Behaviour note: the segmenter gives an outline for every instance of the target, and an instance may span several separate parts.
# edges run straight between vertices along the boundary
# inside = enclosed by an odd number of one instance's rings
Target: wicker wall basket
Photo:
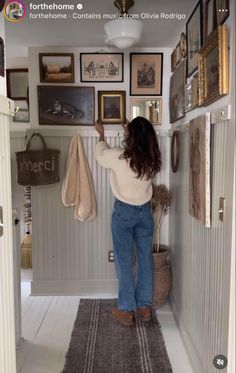
[[[153,253],[153,263],[154,279],[153,302],[153,307],[160,308],[166,301],[171,289],[172,281],[171,269],[169,263],[169,247],[161,245],[159,253]]]

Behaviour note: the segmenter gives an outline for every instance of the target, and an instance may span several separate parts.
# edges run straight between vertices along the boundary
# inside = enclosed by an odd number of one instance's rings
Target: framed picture
[[[137,117],[137,116],[141,116],[145,118],[155,125],[161,125],[162,123],[162,99],[160,98],[155,98],[152,97],[148,98],[139,98],[131,99],[131,120]]]
[[[16,101],[15,104],[15,109],[19,108],[18,109],[16,112],[14,117],[13,118],[13,122],[21,122],[28,123],[30,120],[30,116],[28,106],[26,101]]]
[[[133,96],[135,95],[140,96],[161,96],[162,94],[163,57],[163,53],[130,53],[130,95]]]
[[[199,55],[199,105],[207,105],[211,102],[215,101],[223,96],[228,94],[229,89],[228,64],[228,29],[226,25],[218,26],[218,27],[214,32],[210,34],[205,43],[204,47],[200,50]]]
[[[169,102],[170,122],[172,123],[185,116],[185,95],[186,73],[186,65],[185,60],[183,60],[172,75],[170,81],[170,95]]]
[[[185,111],[187,112],[193,109],[198,106],[198,74],[196,74],[193,78],[190,83],[186,85],[185,90]]]
[[[198,52],[201,48],[202,44],[202,33],[203,35],[202,28],[202,1],[200,0],[193,11],[186,25],[187,47],[187,77],[191,76],[193,72],[197,69],[198,63]]]
[[[102,123],[107,124],[115,124],[124,123],[126,119],[126,92],[124,91],[98,91],[98,116]]]
[[[94,87],[72,86],[38,86],[38,102],[39,120],[39,124],[46,125],[93,125],[95,120],[94,107]]]
[[[206,4],[205,5],[205,40],[209,35],[216,27],[216,7],[215,0],[207,0]]]
[[[51,83],[74,83],[74,54],[70,53],[40,53],[39,56],[40,80],[40,82]]]
[[[171,72],[175,72],[174,71],[176,67],[176,49],[174,49],[171,55]]]
[[[203,223],[206,227],[210,227],[211,205],[211,201],[210,170],[211,172],[210,163],[210,133],[211,129],[210,122],[210,113],[205,114],[190,121],[189,132],[190,155],[189,190],[189,209],[190,215]]]
[[[182,32],[181,35],[180,39],[180,43],[181,57],[182,57],[181,60],[185,58],[186,56],[187,51],[186,48],[186,36],[184,32]]]
[[[29,85],[28,78],[28,70],[29,69],[26,68],[22,69],[7,69],[7,96],[13,100],[27,100],[28,92],[27,94],[28,88],[28,83]]]
[[[216,0],[216,7],[217,21],[217,25],[219,25],[223,24],[229,15],[230,13],[230,4],[229,0]]]
[[[5,56],[4,45],[4,41],[0,36],[0,76],[4,77],[5,75]]]
[[[176,65],[179,65],[180,61],[181,63],[182,58],[181,53],[181,49],[180,42],[179,42],[176,47]]]
[[[123,82],[124,58],[123,53],[80,53],[80,70],[81,82],[105,82],[109,83],[116,82]]]

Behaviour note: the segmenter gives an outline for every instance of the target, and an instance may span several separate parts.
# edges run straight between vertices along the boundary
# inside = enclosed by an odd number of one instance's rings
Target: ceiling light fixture
[[[134,0],[115,0],[114,5],[119,9],[120,13],[119,18],[111,21],[105,24],[104,28],[106,35],[106,42],[119,48],[119,49],[123,49],[128,48],[136,44],[140,40],[143,26],[141,22],[128,16],[128,12],[130,8],[134,5]]]

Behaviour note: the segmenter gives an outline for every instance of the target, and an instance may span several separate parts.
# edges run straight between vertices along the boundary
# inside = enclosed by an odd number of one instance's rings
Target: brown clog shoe
[[[136,312],[139,317],[144,321],[149,321],[151,319],[151,315],[150,308],[137,308],[137,311]]]
[[[112,316],[118,321],[124,325],[127,326],[133,325],[134,321],[133,312],[127,312],[116,309],[118,308],[113,308],[112,311]]]

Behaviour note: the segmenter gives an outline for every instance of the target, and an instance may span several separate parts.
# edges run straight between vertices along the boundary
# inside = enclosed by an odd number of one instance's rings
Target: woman
[[[123,144],[125,148],[110,148],[104,137],[104,128],[101,123],[96,122],[95,127],[100,136],[95,151],[95,156],[97,161],[101,166],[111,169],[110,180],[112,191],[116,198],[112,215],[112,231],[116,269],[119,282],[118,308],[112,310],[113,317],[125,325],[132,325],[134,321],[134,311],[145,321],[150,320],[150,307],[152,303],[153,282],[152,259],[152,247],[153,225],[152,215],[150,205],[150,201],[152,197],[152,180],[161,167],[161,156],[155,131],[151,123],[143,117],[137,117],[125,126],[125,138]],[[133,283],[132,272],[132,252],[133,242],[135,243],[137,255],[137,272],[135,284]]]

